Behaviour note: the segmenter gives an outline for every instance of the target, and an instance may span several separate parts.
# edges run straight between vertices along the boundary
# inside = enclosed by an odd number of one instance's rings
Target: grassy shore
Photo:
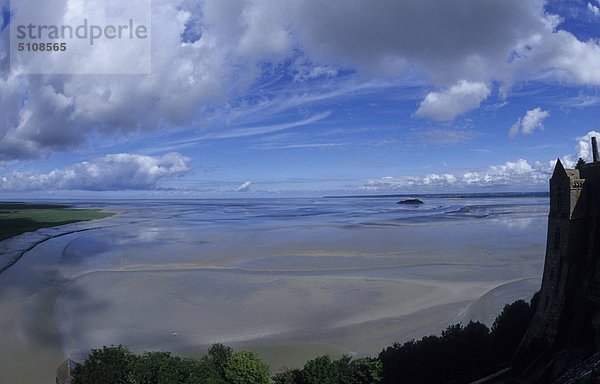
[[[0,241],[27,232],[31,232],[41,228],[52,227],[58,226],[81,221],[85,221],[106,218],[113,214],[94,209],[74,209],[67,205],[47,205],[20,203],[6,203],[0,202]]]

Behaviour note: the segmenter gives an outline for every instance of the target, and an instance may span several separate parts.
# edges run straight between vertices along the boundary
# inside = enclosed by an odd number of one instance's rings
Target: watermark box
[[[11,0],[10,5],[11,16],[10,25],[10,59],[12,72],[22,74],[151,74],[151,0]]]

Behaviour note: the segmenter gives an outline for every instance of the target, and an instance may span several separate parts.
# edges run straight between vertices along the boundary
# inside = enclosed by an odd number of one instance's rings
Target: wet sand
[[[487,214],[449,214],[451,206],[437,217],[404,216],[398,211],[372,211],[379,205],[343,209],[340,202],[321,204],[309,215],[296,202],[256,208],[251,204],[232,207],[224,203],[207,206],[130,203],[110,206],[119,215],[94,223],[76,224],[55,230],[54,235],[81,229],[87,230],[51,238],[28,251],[21,260],[0,276],[0,369],[7,384],[52,382],[56,367],[66,358],[83,359],[91,348],[121,343],[138,352],[163,349],[191,356],[201,356],[212,343],[219,342],[261,353],[275,370],[283,366],[298,366],[322,353],[374,356],[386,346],[440,331],[452,323],[478,320],[490,324],[504,305],[518,298],[529,298],[538,289],[543,265],[547,208],[537,200],[527,200],[523,206],[494,208]],[[28,241],[22,238],[1,246],[5,250]],[[297,215],[292,221],[286,215]]]

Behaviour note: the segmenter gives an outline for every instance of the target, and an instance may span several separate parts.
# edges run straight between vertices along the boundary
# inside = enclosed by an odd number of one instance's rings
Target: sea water
[[[298,366],[320,354],[374,356],[388,345],[439,332],[454,323],[476,320],[489,325],[505,304],[520,298],[528,300],[540,286],[546,238],[548,197],[541,194],[421,195],[422,205],[402,205],[398,196],[282,199],[120,200],[75,203],[76,208],[98,207],[116,214],[111,218],[42,230],[0,243],[1,263],[20,250],[30,248],[16,264],[0,275],[0,370],[7,381],[14,384],[52,381],[56,367],[66,358],[83,360],[91,348],[122,344],[137,352],[162,349],[189,356],[201,356],[210,344],[220,342],[238,349],[255,350],[269,361],[273,370],[283,366]]]

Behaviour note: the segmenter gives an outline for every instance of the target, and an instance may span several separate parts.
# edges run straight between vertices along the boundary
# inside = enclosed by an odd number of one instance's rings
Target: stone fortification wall
[[[600,162],[586,165],[577,170],[565,170],[559,160],[550,183],[550,207],[544,272],[535,315],[514,359],[514,366],[534,382],[542,382],[555,378],[561,370],[583,359],[600,350]]]

